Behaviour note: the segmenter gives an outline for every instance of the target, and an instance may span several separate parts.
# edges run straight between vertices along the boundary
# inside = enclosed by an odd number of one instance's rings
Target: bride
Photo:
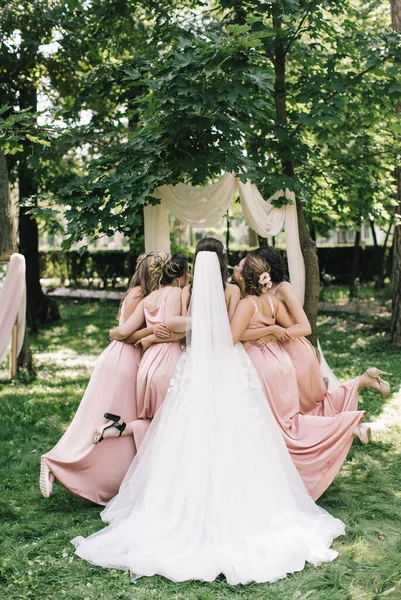
[[[241,344],[233,346],[218,259],[214,252],[199,252],[196,262],[189,317],[191,331],[187,336],[188,348],[181,358],[164,403],[156,415],[117,495],[102,512],[102,519],[110,525],[87,538],[74,538],[77,555],[96,565],[130,571],[133,578],[160,574],[173,581],[197,580],[211,581],[223,573],[230,585],[258,582],[272,582],[303,569],[306,561],[315,565],[333,560],[339,554],[330,548],[334,538],[344,534],[344,524],[316,505],[307,492],[291,460],[279,429],[266,402],[255,370]]]

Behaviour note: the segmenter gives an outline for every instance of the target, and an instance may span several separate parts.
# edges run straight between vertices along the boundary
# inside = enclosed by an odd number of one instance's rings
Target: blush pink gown
[[[299,396],[299,410],[301,414],[309,414],[319,416],[333,416],[344,411],[356,411],[358,407],[358,389],[359,377],[340,385],[333,390],[327,391],[321,372],[315,350],[310,342],[304,336],[290,341],[279,342],[289,356],[296,372]],[[280,283],[271,293],[276,294],[281,285]]]
[[[136,395],[136,384],[140,353],[133,345],[113,340],[98,359],[94,370],[78,409],[70,425],[55,447],[42,457],[57,480],[72,494],[89,500],[97,504],[104,505],[117,494],[122,481],[150,424],[148,420],[137,420]],[[121,415],[123,421],[133,421],[133,436],[127,436],[117,439],[105,439],[96,445],[92,444],[92,435],[102,419],[105,412]],[[120,324],[124,321],[124,304],[122,305]]]
[[[344,461],[354,438],[353,432],[364,416],[364,411],[349,411],[331,416],[301,415],[300,410],[300,398],[298,388],[296,371],[289,355],[280,343],[269,344],[261,348],[248,342],[244,345],[261,381],[263,390],[276,420],[280,427],[286,444],[295,465],[314,501],[329,487]],[[275,320],[260,313],[255,305],[255,312],[248,327],[256,328],[274,324]]]
[[[141,419],[152,419],[156,413],[166,396],[170,382],[175,372],[177,364],[181,356],[181,345],[179,341],[154,344],[145,352],[140,363],[137,380],[137,403],[138,417]],[[160,300],[160,304],[156,309],[149,311],[146,307],[146,299],[144,309],[147,326],[155,325],[164,322],[164,318],[166,302],[169,293],[172,288],[167,286]]]

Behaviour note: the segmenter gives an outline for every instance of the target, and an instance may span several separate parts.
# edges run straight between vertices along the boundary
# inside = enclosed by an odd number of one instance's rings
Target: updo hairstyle
[[[246,293],[250,295],[260,296],[261,294],[266,293],[271,286],[270,275],[270,264],[260,256],[256,255],[256,250],[249,253],[246,257],[243,265],[241,274],[244,280]]]
[[[274,248],[270,246],[263,246],[253,251],[254,254],[264,260],[269,264],[270,268],[270,274],[272,282],[279,283],[285,280],[285,263],[281,253]]]
[[[160,282],[161,285],[168,285],[172,283],[176,279],[181,277],[187,273],[188,269],[188,263],[187,259],[184,255],[180,254],[177,254],[170,256],[170,260],[164,265],[163,270],[162,276]]]

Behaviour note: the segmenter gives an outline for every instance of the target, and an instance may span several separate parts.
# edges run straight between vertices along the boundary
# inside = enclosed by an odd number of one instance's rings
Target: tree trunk
[[[320,280],[318,259],[316,245],[311,237],[301,202],[297,199],[296,204],[301,251],[305,262],[305,275],[306,279],[304,309],[311,324],[312,332],[309,339],[313,345],[317,347],[317,323],[318,303],[320,287]],[[275,43],[275,56],[273,61],[275,72],[275,91],[274,95],[278,130],[287,130],[286,91],[286,78],[285,69],[286,65],[285,40],[280,34],[282,17],[278,16],[272,19],[274,27],[279,31]],[[281,144],[280,151],[285,158],[281,160],[284,174],[294,179],[294,170],[293,161],[287,157],[292,155],[287,141]],[[287,140],[287,136],[278,136],[278,139]]]
[[[396,216],[398,219],[395,224],[394,230],[393,247],[393,280],[392,309],[391,332],[391,340],[394,346],[401,347],[401,167],[397,167],[396,171],[397,183],[397,200],[398,204],[396,208]]]
[[[391,333],[391,340],[394,346],[401,347],[401,166],[398,166],[395,170],[397,207],[395,211],[396,215],[396,219],[394,228],[393,249],[393,283],[392,310]],[[394,31],[401,32],[401,0],[391,0],[391,7],[392,27]],[[396,108],[397,112],[401,115],[401,102],[399,101]]]
[[[14,208],[11,202],[8,175],[8,169],[5,155],[0,148],[0,256],[7,256],[17,250],[17,245]]]
[[[34,172],[29,163],[29,158],[33,147],[29,140],[24,140],[23,144],[24,148],[19,161],[18,172],[20,208],[19,213],[19,229],[20,251],[25,256],[26,264],[27,306],[27,321],[33,332],[37,332],[37,322],[42,323],[60,318],[56,302],[44,294],[40,282],[39,239],[37,222],[33,216],[28,214],[32,207],[36,206],[36,201],[31,198],[37,194],[37,185]],[[36,111],[36,89],[30,84],[20,90],[20,110],[29,108]]]
[[[258,236],[256,232],[252,229],[250,228],[248,228],[248,243],[250,247],[257,247],[258,245]]]
[[[378,243],[375,226],[374,219],[369,217],[369,222],[370,226],[375,250],[374,257],[375,284],[375,289],[379,290],[384,287],[385,272],[384,265],[385,249],[385,245],[381,246]]]
[[[352,264],[350,278],[350,285],[349,290],[350,294],[350,298],[355,298],[357,295],[357,285],[356,281],[358,276],[359,266],[360,245],[361,237],[361,231],[357,230],[356,232],[354,246],[354,250]]]

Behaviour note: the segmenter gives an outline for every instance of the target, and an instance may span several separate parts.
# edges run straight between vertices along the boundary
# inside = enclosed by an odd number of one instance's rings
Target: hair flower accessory
[[[259,279],[259,283],[262,288],[266,291],[272,287],[272,284],[270,275],[268,272],[264,272],[260,275]]]

